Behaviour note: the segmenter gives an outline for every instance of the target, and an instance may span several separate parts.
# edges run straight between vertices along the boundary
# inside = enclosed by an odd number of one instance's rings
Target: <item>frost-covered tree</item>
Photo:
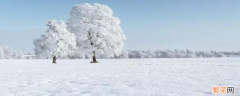
[[[186,56],[184,57],[188,58],[192,58],[196,57],[193,51],[187,49],[186,52]]]
[[[123,49],[121,56],[120,54],[121,58],[125,59],[129,58],[128,55],[128,51],[124,50]]]
[[[162,56],[162,51],[161,50],[157,50],[155,51],[156,57],[157,58],[161,58]]]
[[[34,50],[37,57],[40,58],[53,58],[53,63],[56,63],[56,59],[59,57],[62,57],[67,55],[73,52],[74,49],[76,49],[76,41],[75,36],[74,34],[69,32],[66,28],[67,28],[67,26],[63,21],[57,22],[55,21],[57,20],[49,20],[46,25],[48,26],[48,31],[47,29],[46,34],[41,35],[38,39],[34,40],[34,44],[35,46]]]
[[[93,61],[91,62],[95,63],[97,62],[96,58],[96,54],[99,56],[109,57],[113,57],[115,55],[117,56],[121,54],[124,45],[123,40],[126,40],[125,36],[120,26],[120,20],[116,17],[113,16],[113,12],[108,6],[95,3],[95,4],[92,5],[87,3],[85,4],[77,5],[73,7],[70,13],[70,18],[68,21],[68,30],[71,32],[75,33],[77,40],[76,40],[78,51],[80,51],[86,54],[92,54]]]
[[[126,50],[122,50],[122,54],[121,54],[118,56],[114,56],[113,59],[128,59],[129,58],[128,55],[128,51]]]
[[[223,57],[223,54],[216,51],[211,51],[212,56],[215,57]]]
[[[0,59],[4,59],[4,55],[5,55],[3,50],[0,46]]]
[[[3,46],[1,47],[0,45],[0,59],[22,59],[24,55],[21,51],[18,51],[12,48],[12,47],[7,46]]]

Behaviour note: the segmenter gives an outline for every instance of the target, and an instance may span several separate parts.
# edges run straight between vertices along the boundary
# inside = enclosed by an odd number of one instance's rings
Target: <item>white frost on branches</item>
[[[0,59],[22,59],[24,55],[21,51],[18,51],[10,47],[6,46],[0,46]]]
[[[119,56],[122,52],[122,50],[124,45],[123,40],[127,40],[120,26],[120,20],[116,17],[113,16],[113,12],[109,7],[105,5],[101,5],[96,3],[92,5],[87,3],[85,4],[77,5],[73,7],[70,13],[70,18],[67,23],[68,25],[68,30],[76,35],[77,39],[77,43],[78,53],[93,54],[91,53],[95,52],[100,56],[108,57],[112,57],[115,55]]]
[[[63,21],[57,22],[55,21],[57,20],[49,20],[46,25],[49,27],[45,34],[41,35],[40,38],[39,38],[35,40],[34,41],[35,48],[34,49],[35,53],[38,58],[51,58],[54,56],[58,57],[62,57],[72,53],[75,48],[76,50],[76,41],[75,36],[74,34],[69,32],[66,28],[67,28],[67,26]]]

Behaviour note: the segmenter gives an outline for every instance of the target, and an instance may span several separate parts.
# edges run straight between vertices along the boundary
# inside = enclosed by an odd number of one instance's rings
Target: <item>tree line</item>
[[[175,49],[173,50],[167,49],[165,50],[122,50],[121,54],[117,56],[117,55],[112,56],[114,57],[109,57],[102,55],[98,55],[97,58],[102,59],[135,59],[154,58],[217,58],[236,57],[240,57],[240,51],[193,51],[186,49],[188,50]],[[50,59],[53,57],[44,57],[46,58],[37,57],[35,54],[31,53],[27,53],[25,54],[22,52],[12,48],[13,47],[5,46],[0,46],[0,59]],[[92,57],[91,55],[82,53],[73,53],[65,56],[59,57],[62,59],[91,59]]]
[[[240,57],[240,51],[193,51],[186,49],[188,50],[175,49],[173,50],[167,49],[165,50],[124,50],[121,52],[123,53],[118,56],[114,55],[116,56],[110,58],[103,56],[99,56],[96,58],[107,59],[132,59],[137,58],[135,59],[148,58],[217,58],[234,57]],[[78,54],[74,54],[66,57],[64,58],[75,59],[88,59],[91,58],[87,55],[83,54],[79,55]]]
[[[23,59],[24,58],[24,54],[20,51],[16,50],[11,47],[7,46],[0,46],[0,59]]]

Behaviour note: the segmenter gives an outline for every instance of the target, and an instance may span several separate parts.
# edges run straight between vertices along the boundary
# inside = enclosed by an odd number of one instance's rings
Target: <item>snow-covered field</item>
[[[207,96],[212,95],[212,86],[219,86],[234,87],[234,94],[230,96],[240,96],[240,58],[220,58],[218,59],[113,59],[109,60],[99,59],[101,63],[93,64],[89,64],[90,60],[57,60],[58,64],[52,64],[50,60],[0,60],[0,96]]]

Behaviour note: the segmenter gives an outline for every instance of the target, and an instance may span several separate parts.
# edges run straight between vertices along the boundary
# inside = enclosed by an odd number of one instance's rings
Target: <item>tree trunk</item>
[[[96,55],[94,51],[93,54],[93,59],[92,63],[98,63],[96,59]]]
[[[57,63],[56,62],[57,59],[55,55],[53,58],[53,63]]]

